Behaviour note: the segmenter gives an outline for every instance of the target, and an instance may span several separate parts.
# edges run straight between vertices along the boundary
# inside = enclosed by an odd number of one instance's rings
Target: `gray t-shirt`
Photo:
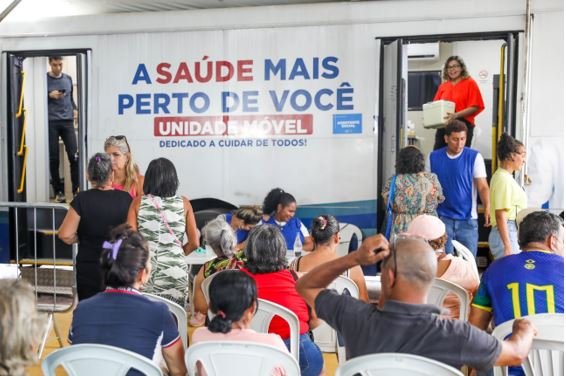
[[[436,306],[408,304],[397,301],[387,301],[382,311],[373,305],[362,302],[349,296],[337,294],[334,290],[323,290],[317,297],[315,303],[317,315],[344,337],[347,359],[368,354],[390,352],[414,354],[433,359],[457,368],[466,365],[483,371],[492,368],[501,351],[502,344],[494,337],[472,326],[467,322],[439,317],[440,311]]]
[[[65,95],[60,99],[53,99],[48,97],[48,120],[52,121],[73,120],[73,110],[77,108],[73,100],[73,85],[71,77],[63,72],[60,77],[53,77],[47,74],[47,93],[56,90],[63,91]]]

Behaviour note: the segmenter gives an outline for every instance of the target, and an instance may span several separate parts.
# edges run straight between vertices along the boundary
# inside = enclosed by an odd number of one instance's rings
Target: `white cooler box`
[[[437,101],[431,102],[423,104],[423,127],[429,129],[433,129],[440,128],[444,126],[445,117],[447,113],[455,113],[455,103],[450,101],[442,100]]]

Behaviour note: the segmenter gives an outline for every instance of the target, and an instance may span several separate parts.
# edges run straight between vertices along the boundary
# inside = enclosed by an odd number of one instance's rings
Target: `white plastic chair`
[[[253,342],[227,341],[208,341],[191,345],[185,354],[185,362],[191,376],[196,374],[196,364],[199,360],[205,369],[208,376],[222,376],[226,375],[235,376],[264,375],[271,375],[274,369],[278,367],[283,368],[286,376],[300,376],[300,369],[297,360],[287,352],[273,346]]]
[[[320,348],[324,352],[332,352],[337,354],[338,362],[341,363],[346,360],[345,351],[345,347],[339,344],[337,335],[335,330],[322,320],[320,320],[321,322],[319,326],[312,331],[313,333],[314,341]],[[327,287],[330,289],[335,289],[340,295],[346,290],[348,290],[350,296],[357,299],[359,298],[359,289],[353,280],[344,276],[340,275]]]
[[[210,298],[209,287],[212,280],[215,276],[222,272],[223,271],[219,271],[205,278],[201,284],[201,289],[205,298],[207,305],[208,306],[209,306]],[[209,309],[207,314],[210,321],[214,316],[214,315]]]
[[[365,376],[433,376],[464,376],[459,370],[438,361],[416,355],[399,353],[381,353],[362,356],[354,358],[340,365],[336,371],[335,376],[352,376],[358,374]]]
[[[339,233],[341,241],[336,250],[336,254],[341,257],[347,255],[348,253],[351,239],[354,234],[356,235],[358,240],[359,244],[361,244],[363,235],[360,229],[356,226],[352,224],[346,223],[341,224],[341,228]]]
[[[452,243],[458,254],[458,256],[462,257],[465,260],[469,262],[473,265],[473,269],[475,272],[477,279],[479,280],[480,278],[477,265],[476,259],[472,252],[465,246],[461,243],[455,240],[452,240]]]
[[[300,327],[298,318],[294,312],[276,303],[262,299],[258,299],[258,309],[251,322],[251,328],[260,333],[268,333],[269,326],[271,321],[275,315],[279,316],[287,322],[290,328],[290,353],[298,362],[299,358],[299,335]]]
[[[185,310],[180,305],[165,298],[155,295],[147,293],[142,294],[151,300],[165,303],[168,307],[170,312],[172,313],[176,320],[178,329],[183,345],[183,349],[186,349],[188,346],[187,323],[187,315]]]
[[[524,361],[522,366],[526,376],[564,376],[564,314],[538,314],[523,317],[531,322],[538,329],[538,334],[535,338],[530,352],[527,359]],[[509,320],[497,326],[491,334],[500,340],[504,340],[512,331],[513,320]],[[507,367],[494,367],[494,376],[508,375]]]
[[[158,366],[149,359],[136,353],[120,348],[106,345],[94,344],[79,344],[60,349],[48,355],[43,361],[41,367],[45,376],[56,376],[55,370],[61,364],[69,376],[122,376],[126,375],[130,368],[134,368],[148,376],[162,376],[162,373]]]
[[[468,292],[460,286],[454,283],[442,279],[436,278],[433,283],[428,294],[427,303],[434,305],[442,309],[444,300],[449,293],[455,294],[458,298],[460,304],[459,311],[459,319],[462,320],[467,321],[470,307],[470,298]]]

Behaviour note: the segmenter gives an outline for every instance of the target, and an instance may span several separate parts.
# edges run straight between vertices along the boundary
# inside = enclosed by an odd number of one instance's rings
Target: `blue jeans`
[[[445,252],[448,254],[454,254],[454,248],[453,250],[452,240],[456,240],[465,246],[475,255],[477,254],[478,236],[478,224],[477,219],[461,220],[456,220],[441,216],[440,218],[445,225],[448,238],[445,248]]]
[[[299,342],[299,364],[301,371],[301,376],[319,376],[322,370],[324,363],[322,353],[318,346],[313,342],[307,333],[300,335]],[[289,350],[290,348],[290,340],[287,339],[283,341]]]
[[[497,227],[492,227],[489,236],[488,240],[490,249],[494,259],[498,259],[504,257],[504,245]],[[515,221],[507,220],[507,226],[509,238],[512,246],[512,253],[515,254],[520,252],[518,241],[518,236],[517,229]]]

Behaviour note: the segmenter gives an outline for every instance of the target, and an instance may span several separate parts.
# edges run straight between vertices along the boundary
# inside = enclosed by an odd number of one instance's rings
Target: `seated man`
[[[372,353],[395,352],[414,354],[430,358],[458,368],[464,365],[483,370],[489,369],[495,365],[518,365],[528,355],[536,330],[528,320],[516,320],[511,338],[502,342],[463,321],[442,319],[439,315],[440,311],[437,307],[425,304],[428,292],[436,274],[436,258],[433,250],[424,240],[415,238],[399,239],[390,251],[388,242],[381,234],[366,239],[358,250],[338,259],[322,264],[300,278],[297,284],[297,289],[311,307],[315,308],[316,314],[344,336],[347,358],[351,358]],[[356,265],[374,264],[383,259],[381,279],[382,285],[379,308],[324,288],[345,270]]]
[[[564,313],[564,259],[563,255],[564,239],[564,229],[560,218],[554,214],[542,211],[536,211],[526,216],[520,224],[519,229],[519,244],[522,250],[519,254],[507,256],[495,261],[484,273],[478,290],[473,301],[469,322],[479,328],[486,329],[492,317],[496,326],[506,321],[528,315],[543,313]]]

